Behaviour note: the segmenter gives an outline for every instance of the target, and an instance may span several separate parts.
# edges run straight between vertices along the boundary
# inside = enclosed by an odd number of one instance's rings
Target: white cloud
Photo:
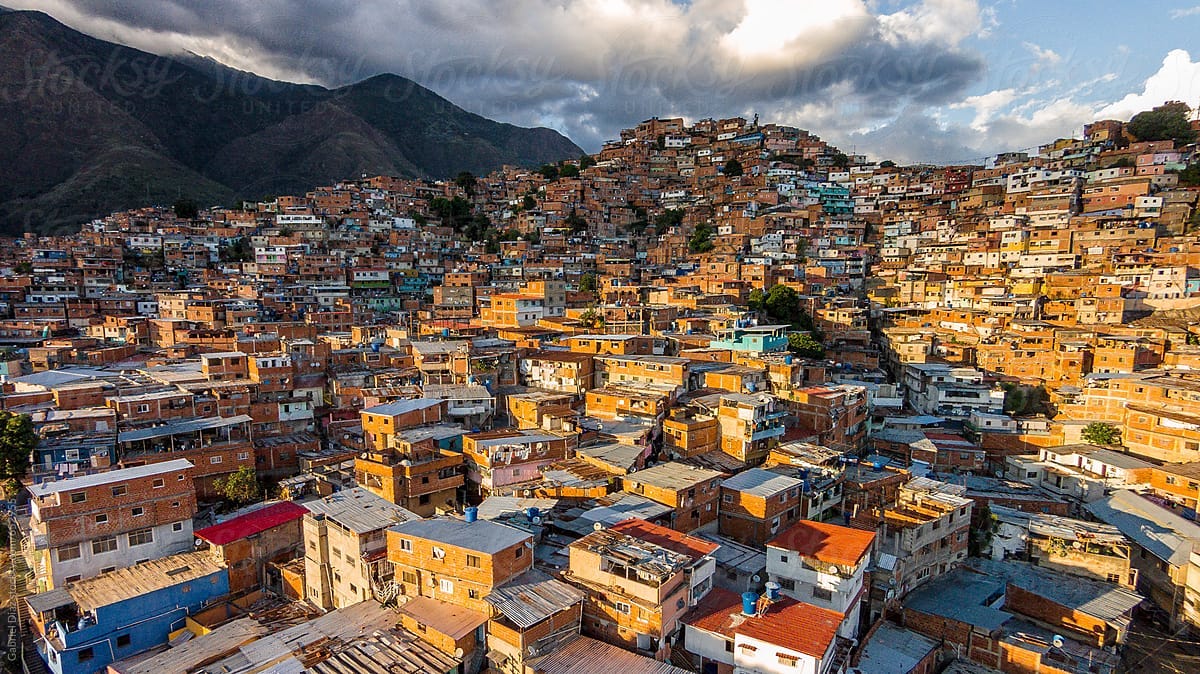
[[[922,0],[919,4],[879,18],[887,38],[905,42],[918,42],[957,45],[965,38],[985,28],[977,0]],[[994,15],[988,17],[990,28]]]
[[[1177,19],[1200,15],[1200,6],[1195,6],[1188,8],[1181,8],[1172,10],[1170,13],[1171,19]]]
[[[1043,67],[1053,66],[1058,64],[1062,61],[1062,57],[1056,52],[1047,48],[1043,48],[1038,45],[1031,42],[1024,42],[1023,45],[1036,59],[1035,68],[1039,69]]]
[[[1145,81],[1143,89],[1140,93],[1130,93],[1120,100],[1101,108],[1096,114],[1102,118],[1112,118],[1127,119],[1138,112],[1149,109],[1170,100],[1184,101],[1194,108],[1200,105],[1200,62],[1193,62],[1188,52],[1177,48],[1166,55],[1159,70]]]

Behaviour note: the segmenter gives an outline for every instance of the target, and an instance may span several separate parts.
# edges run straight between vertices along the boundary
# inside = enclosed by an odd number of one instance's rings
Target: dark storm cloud
[[[693,118],[762,111],[765,115],[816,106],[831,114],[847,133],[911,106],[938,105],[954,99],[983,72],[982,59],[956,45],[979,26],[974,0],[928,0],[890,15],[873,15],[861,0],[825,0],[821,3],[749,1],[699,0],[684,4],[661,0],[446,0],[439,2],[380,0],[229,0],[191,1],[29,0],[24,6],[40,8],[80,30],[157,52],[192,50],[237,67],[273,77],[309,80],[333,87],[386,71],[412,78],[467,109],[508,122],[556,127],[590,150],[622,128],[653,115],[681,114]],[[757,39],[751,27],[789,22],[784,35]]]

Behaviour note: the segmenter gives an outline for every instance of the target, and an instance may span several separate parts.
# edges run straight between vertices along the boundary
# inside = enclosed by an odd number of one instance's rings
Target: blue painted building
[[[111,572],[26,598],[30,611],[38,650],[50,671],[56,674],[88,674],[105,670],[110,663],[167,643],[169,634],[185,625],[185,618],[229,594],[228,573],[206,552],[191,552],[154,560]]]
[[[710,348],[761,353],[781,352],[787,349],[788,343],[786,333],[791,327],[787,325],[763,325],[759,326],[746,326],[718,332],[717,339],[708,344]]]

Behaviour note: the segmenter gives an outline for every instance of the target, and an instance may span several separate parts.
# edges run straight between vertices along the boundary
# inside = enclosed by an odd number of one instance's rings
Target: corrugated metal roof
[[[219,417],[214,417],[191,420],[123,432],[119,434],[118,441],[123,443],[150,439],[225,427],[253,421],[250,416],[242,414],[227,418]]]
[[[260,533],[277,526],[300,519],[309,511],[302,506],[290,501],[281,501],[223,522],[194,532],[195,536],[214,545],[223,545]]]
[[[399,612],[409,616],[431,629],[456,640],[460,639],[473,631],[488,620],[489,615],[461,606],[427,597],[415,597],[400,607]]]
[[[1128,490],[1118,490],[1108,498],[1088,504],[1084,507],[1098,519],[1119,529],[1122,533],[1155,556],[1176,566],[1187,564],[1193,546],[1200,543],[1200,526]]]
[[[773,496],[793,488],[797,488],[803,486],[803,480],[798,479],[783,475],[761,468],[751,468],[723,481],[722,487],[730,489],[743,493],[766,498]]]
[[[398,523],[419,519],[419,515],[374,494],[362,487],[357,487],[337,492],[320,500],[305,502],[304,507],[314,514],[320,514],[359,535],[386,528]]]
[[[446,674],[457,671],[462,661],[440,651],[408,632],[398,629],[378,631],[369,636],[354,640],[340,647],[323,661],[313,665],[307,670],[316,674],[343,674],[347,672],[362,672],[384,674],[391,674],[395,672],[418,672],[434,674]]]
[[[527,572],[491,592],[484,600],[522,629],[526,629],[560,611],[584,600],[584,594],[572,586],[535,569]]]
[[[456,518],[443,517],[410,521],[391,527],[390,530],[405,535],[444,543],[458,547],[488,554],[494,554],[502,550],[527,541],[532,541],[531,534],[512,527],[487,520],[479,520],[470,523]]]
[[[533,667],[536,674],[689,674],[686,670],[636,654],[613,645],[584,636],[580,636],[539,660]]]
[[[422,410],[442,404],[443,400],[432,398],[418,398],[414,399],[399,400],[389,403],[374,406],[363,410],[363,412],[376,415],[391,416]]]
[[[67,585],[66,589],[82,611],[89,611],[193,580],[224,572],[224,568],[216,563],[208,552],[190,552],[150,561],[113,571]]]
[[[627,481],[651,485],[662,488],[678,490],[692,487],[700,483],[714,479],[721,478],[723,474],[719,472],[696,467],[677,462],[670,462],[651,467],[628,476]]]

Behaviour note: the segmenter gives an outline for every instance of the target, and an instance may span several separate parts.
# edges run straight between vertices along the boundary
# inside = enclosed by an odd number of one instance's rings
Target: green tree
[[[214,486],[218,493],[227,500],[238,505],[244,505],[258,500],[261,492],[254,469],[248,466],[242,466],[235,472],[214,481]]]
[[[807,358],[818,359],[823,358],[825,353],[823,345],[811,335],[806,333],[792,333],[788,335],[788,349],[793,353]]]
[[[590,272],[583,275],[580,280],[579,287],[579,291],[590,292],[596,292],[598,289],[598,282],[597,275]]]
[[[723,174],[727,176],[743,176],[743,165],[735,158],[731,158],[723,165]]]
[[[683,221],[685,213],[682,209],[667,209],[657,216],[654,221],[656,234],[661,236],[672,228],[680,226]]]
[[[32,453],[40,439],[34,429],[31,417],[26,414],[17,414],[7,411],[0,411],[0,477],[11,495],[21,479],[27,474],[32,462]]]
[[[785,285],[776,285],[768,291],[763,301],[763,308],[772,319],[793,325],[797,322],[800,308],[799,303],[799,295],[795,289]]]
[[[560,174],[557,166],[553,164],[545,164],[539,168],[537,172],[542,175],[546,179],[552,181],[557,180]]]
[[[848,167],[850,162],[849,157],[838,150],[833,156],[833,165],[841,169],[844,169]]]
[[[535,198],[531,195],[526,194],[528,195],[524,195],[522,202],[522,206],[523,210],[528,211],[533,210],[537,208],[537,203]]]
[[[564,219],[564,223],[569,229],[571,233],[579,233],[587,231],[588,225],[586,219],[579,215],[577,213],[573,208],[569,215]]]
[[[891,160],[885,160],[880,162],[880,167],[885,168],[894,168],[897,166],[895,162]]]
[[[765,294],[762,289],[755,288],[750,293],[748,297],[747,304],[749,310],[757,312],[762,311],[765,298]]]
[[[579,161],[579,169],[582,170],[586,170],[586,169],[596,165],[596,160],[589,155],[585,154],[580,156]]]
[[[696,227],[688,241],[688,247],[690,252],[697,253],[705,253],[714,249],[715,245],[712,240],[715,230],[711,224],[707,223],[702,223]]]
[[[580,172],[579,167],[573,164],[567,163],[562,165],[559,171],[559,176],[563,178],[573,178],[578,177]]]
[[[579,319],[582,326],[589,329],[597,329],[602,328],[605,322],[603,316],[594,308],[588,308],[581,314]]]
[[[1179,184],[1183,186],[1200,186],[1200,163],[1194,163],[1189,165],[1178,173],[1179,179]]]
[[[471,172],[463,171],[457,175],[454,182],[469,198],[475,195],[477,187],[477,179]]]
[[[1099,445],[1117,445],[1121,441],[1119,429],[1109,424],[1101,422],[1094,422],[1087,425],[1081,433],[1081,437],[1088,443]]]
[[[174,203],[173,210],[177,218],[189,220],[193,220],[197,218],[199,213],[199,208],[194,200],[187,198],[181,198]]]
[[[1192,143],[1196,138],[1196,133],[1192,130],[1188,118],[1192,110],[1185,102],[1171,101],[1147,111],[1140,112],[1131,119],[1126,129],[1140,141],[1172,140],[1181,144]]]

